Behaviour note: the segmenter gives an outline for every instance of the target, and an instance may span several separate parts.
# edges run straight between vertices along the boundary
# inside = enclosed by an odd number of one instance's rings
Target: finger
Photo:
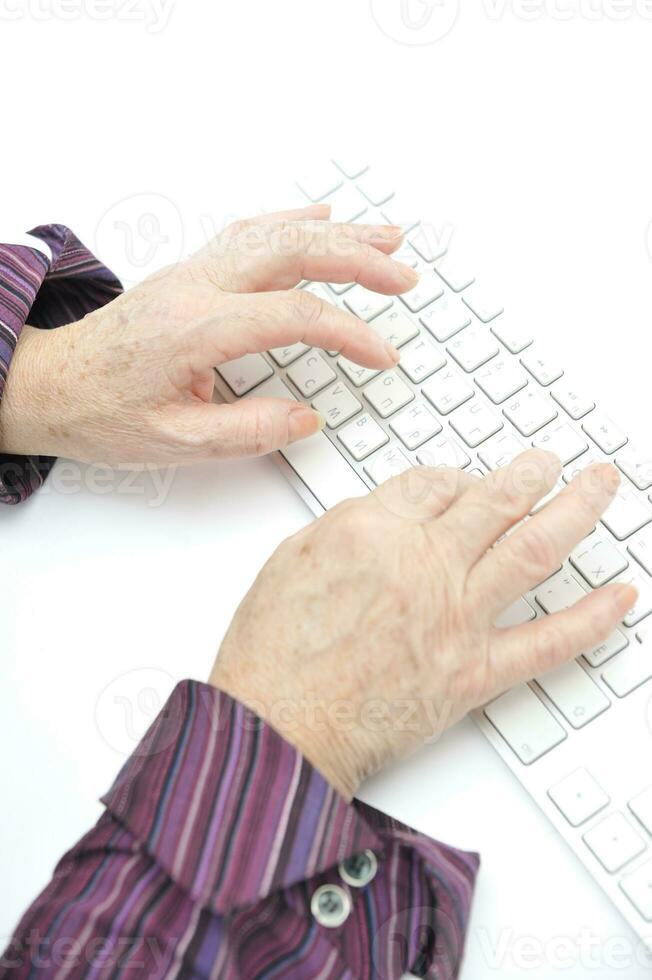
[[[456,537],[461,555],[469,566],[478,561],[497,540],[516,523],[530,513],[536,503],[553,488],[561,470],[561,464],[558,458],[549,452],[540,450],[530,450],[516,457],[508,466],[492,471],[450,509],[442,520],[442,527]]]
[[[291,345],[300,342],[329,351],[335,350],[363,366],[380,369],[394,366],[400,358],[398,351],[388,342],[382,339],[372,328],[357,317],[304,290],[290,290],[276,293],[244,294],[230,297],[225,319],[220,319],[218,330],[214,320],[206,319],[198,328],[208,344],[212,346],[213,364],[219,364],[247,354]]]
[[[458,469],[415,466],[398,474],[379,486],[371,495],[382,507],[399,517],[415,520],[425,520],[437,517],[446,511],[448,507],[480,479]]]
[[[340,224],[322,220],[295,221],[281,220],[257,222],[240,227],[235,234],[223,235],[200,251],[190,262],[195,267],[204,268],[206,276],[226,291],[249,292],[292,288],[304,279],[337,283],[357,282],[376,292],[394,295],[413,288],[419,277],[412,268],[391,258],[389,254],[401,244],[404,232],[398,227],[355,224]]]
[[[637,590],[631,585],[615,584],[601,587],[566,610],[547,616],[525,625],[492,632],[491,648],[492,678],[495,683],[493,696],[516,684],[529,680],[559,666],[601,643],[610,635],[637,600]]]
[[[320,414],[309,407],[288,399],[251,397],[232,404],[194,404],[177,411],[171,423],[176,439],[185,448],[188,460],[197,461],[214,458],[231,458],[245,456],[259,456],[285,447],[290,443],[314,434],[324,426],[324,419]]]
[[[278,223],[280,221],[319,220],[328,220],[332,207],[328,204],[313,204],[303,207],[264,213],[250,218],[242,219],[229,225],[222,234],[236,235],[240,230],[253,225]]]
[[[492,614],[498,614],[524,593],[551,575],[561,564],[575,546],[591,532],[616,493],[620,481],[616,469],[608,464],[597,464],[584,470],[542,510],[489,551],[472,570],[468,579],[468,587],[485,603]]]

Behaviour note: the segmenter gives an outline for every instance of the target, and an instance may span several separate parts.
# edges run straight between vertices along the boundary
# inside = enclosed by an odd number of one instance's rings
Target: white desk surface
[[[480,274],[502,286],[507,304],[564,352],[566,364],[648,445],[652,263],[646,245],[652,212],[649,106],[652,24],[633,2],[623,20],[615,20],[615,4],[543,4],[536,20],[518,16],[516,3],[467,5],[446,37],[430,45],[401,45],[380,31],[367,3],[333,0],[216,4],[183,0],[157,34],[124,15],[99,23],[81,2],[77,19],[35,18],[28,12],[4,24],[3,75],[26,78],[26,89],[3,107],[16,156],[3,152],[3,225],[16,229],[47,220],[66,221],[128,281],[189,251],[228,218],[286,198],[270,189],[299,172],[306,147],[317,153],[360,145],[403,186],[415,189],[429,218],[453,226],[456,239],[472,248]],[[21,507],[0,509],[0,757],[2,761],[0,936],[8,935],[20,912],[48,878],[55,860],[100,813],[96,799],[111,781],[137,728],[179,677],[204,678],[235,606],[263,561],[281,539],[305,524],[310,515],[269,460],[209,465],[177,472],[164,504],[151,507],[157,491],[145,480],[145,493],[76,491],[69,473]],[[483,858],[469,937],[464,979],[570,976],[575,980],[648,977],[630,932],[470,722],[464,722],[434,745],[364,787],[364,798],[445,841],[480,850]],[[130,249],[120,223],[153,211],[164,237],[150,264],[136,224]],[[53,84],[62,111],[48,111],[43,100]],[[65,109],[69,73],[83,81]],[[147,690],[130,718],[124,705],[141,689]]]

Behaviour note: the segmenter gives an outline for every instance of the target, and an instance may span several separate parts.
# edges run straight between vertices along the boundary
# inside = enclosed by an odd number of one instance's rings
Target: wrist
[[[70,342],[71,326],[48,330],[25,326],[18,340],[11,362],[0,407],[0,452],[20,455],[39,455],[54,456],[60,454],[61,435],[65,430],[64,412],[66,400],[65,386],[63,381]]]
[[[314,712],[305,710],[305,705],[311,700],[303,697],[297,701],[280,694],[277,699],[263,698],[249,694],[255,685],[238,683],[226,669],[220,667],[219,657],[207,682],[246,706],[294,747],[324,778],[340,795],[351,801],[363,779],[355,760],[354,739],[339,736],[328,719],[329,711],[325,711],[326,718],[318,718]],[[292,710],[294,704],[297,710]]]

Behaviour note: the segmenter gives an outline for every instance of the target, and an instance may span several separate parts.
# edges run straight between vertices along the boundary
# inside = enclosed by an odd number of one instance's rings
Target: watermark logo
[[[144,736],[163,708],[176,680],[171,674],[161,668],[141,667],[126,672],[113,679],[101,692],[95,705],[95,723],[100,734],[107,745],[124,758],[128,757],[138,750],[147,755],[152,751],[159,752],[170,746],[177,734],[177,727],[172,724],[162,727],[163,739],[157,739],[155,744],[141,743]]]
[[[145,192],[129,196],[115,203],[104,213],[97,226],[95,240],[95,254],[109,257],[118,269],[125,288],[133,286],[162,268],[175,264],[182,258],[184,249],[184,222],[179,208],[165,195],[152,192]]]
[[[456,24],[459,12],[459,0],[370,0],[370,4],[372,16],[377,25],[386,36],[400,44],[412,46],[423,46],[432,44],[447,36]]]
[[[154,34],[162,32],[168,25],[175,0],[0,0],[0,21],[14,22],[28,20],[39,22],[56,21],[70,22],[84,19],[101,22],[112,20],[144,24],[147,33]]]

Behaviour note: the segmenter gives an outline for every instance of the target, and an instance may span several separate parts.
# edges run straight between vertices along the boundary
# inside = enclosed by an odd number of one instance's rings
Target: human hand
[[[184,463],[210,458],[266,453],[315,432],[323,422],[315,411],[292,400],[249,398],[232,405],[213,405],[214,366],[250,353],[301,342],[327,349],[336,349],[361,365],[379,369],[393,367],[400,354],[360,319],[306,292],[292,289],[303,279],[341,283],[355,280],[379,293],[396,294],[410,290],[418,279],[413,270],[389,257],[402,241],[402,232],[396,227],[329,223],[329,206],[319,205],[239,222],[187,260],[158,273],[80,321],[51,331],[25,327],[13,358],[0,411],[0,451],[19,454],[50,455],[118,465],[128,463]]]
[[[297,747],[343,795],[351,797],[363,779],[384,764],[428,740],[468,712],[512,686],[554,668],[604,640],[636,601],[636,589],[621,584],[605,585],[569,609],[516,628],[496,629],[493,622],[515,599],[554,573],[577,543],[590,533],[615,494],[620,479],[612,465],[598,464],[587,468],[535,516],[515,527],[554,486],[560,471],[560,461],[550,453],[532,450],[481,480],[456,470],[410,469],[363,498],[344,502],[282,544],[268,562],[240,606],[223,642],[209,681],[251,707]]]

